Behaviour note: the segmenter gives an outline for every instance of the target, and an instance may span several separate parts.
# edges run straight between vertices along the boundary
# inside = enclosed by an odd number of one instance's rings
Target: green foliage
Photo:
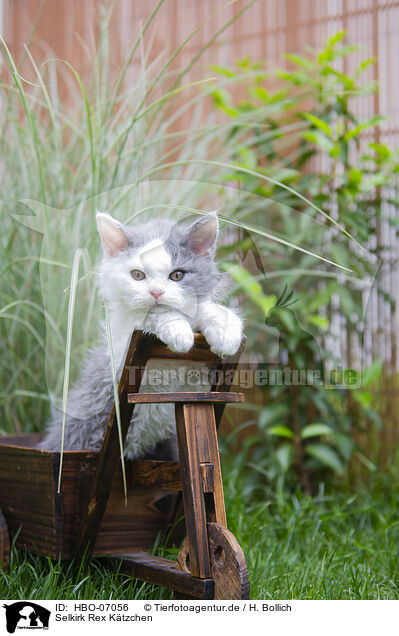
[[[232,265],[228,263],[225,263],[221,265],[231,276],[237,285],[236,291],[238,292],[243,291],[250,300],[260,308],[265,318],[267,317],[277,301],[276,296],[272,295],[267,295],[263,292],[261,284],[243,267],[236,265]]]
[[[377,128],[383,119],[378,114],[360,121],[354,107],[355,103],[376,90],[376,83],[362,83],[362,74],[374,60],[364,60],[351,75],[342,71],[342,60],[350,56],[354,48],[343,43],[344,33],[338,33],[327,41],[323,48],[306,56],[288,55],[290,69],[267,74],[249,60],[227,75],[243,82],[247,96],[240,101],[234,100],[230,91],[216,87],[213,94],[215,106],[237,122],[231,133],[237,137],[232,158],[238,169],[225,175],[230,181],[240,184],[241,196],[235,207],[235,218],[255,227],[260,227],[305,249],[302,254],[252,233],[254,259],[250,260],[247,234],[225,251],[226,257],[237,251],[243,255],[242,271],[232,276],[237,284],[235,292],[244,294],[250,302],[245,304],[249,350],[266,352],[262,368],[269,372],[280,370],[283,380],[265,388],[267,405],[260,411],[257,434],[246,442],[251,447],[252,467],[258,471],[259,479],[277,480],[281,487],[299,480],[305,490],[312,493],[317,482],[332,472],[341,477],[353,453],[365,458],[358,447],[357,432],[369,423],[380,425],[379,418],[373,406],[373,394],[381,369],[381,360],[362,370],[362,343],[365,315],[364,299],[370,291],[378,266],[380,252],[389,249],[378,240],[378,223],[385,218],[386,201],[398,205],[392,178],[399,168],[399,153],[375,141]],[[314,370],[316,379],[303,385],[286,379],[290,372]],[[242,122],[249,114],[254,125],[246,137],[242,137]],[[333,326],[337,321],[348,345],[341,348],[338,335],[333,336]],[[286,304],[288,289],[295,290],[296,303],[292,308]],[[328,259],[350,270],[343,274],[327,264]],[[279,298],[274,307],[262,305],[272,297]],[[342,379],[330,372],[341,366],[344,370]],[[327,259],[316,263],[309,254],[316,253]],[[352,398],[348,399],[348,389],[355,385]],[[242,78],[243,67],[247,73],[246,79]],[[259,253],[264,267],[259,266]],[[321,216],[321,209],[330,219]]]

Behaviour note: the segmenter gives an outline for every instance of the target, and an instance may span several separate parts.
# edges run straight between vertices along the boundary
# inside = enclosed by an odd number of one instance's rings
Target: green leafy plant
[[[250,226],[263,228],[284,240],[292,238],[304,251],[300,252],[252,233],[252,259],[247,259],[249,235],[241,234],[235,246],[226,246],[224,253],[227,262],[234,251],[243,254],[242,270],[229,267],[236,284],[234,293],[244,295],[250,302],[245,304],[249,349],[255,352],[275,350],[274,363],[266,361],[261,368],[282,372],[283,381],[263,388],[266,404],[258,417],[258,433],[247,440],[252,466],[262,479],[277,479],[281,485],[298,481],[310,493],[319,479],[323,479],[332,471],[340,477],[353,454],[370,469],[374,467],[359,446],[360,433],[367,424],[381,425],[368,385],[381,372],[381,360],[364,369],[362,344],[365,316],[364,298],[369,293],[379,265],[380,252],[389,249],[378,240],[379,218],[397,223],[385,213],[387,203],[398,205],[391,178],[399,169],[399,154],[378,141],[377,129],[383,118],[377,115],[361,121],[356,114],[355,103],[376,90],[375,83],[362,83],[362,75],[375,60],[364,60],[351,75],[343,72],[341,62],[351,55],[354,48],[343,43],[345,33],[341,32],[330,38],[321,50],[310,52],[308,56],[287,55],[291,69],[268,73],[248,59],[241,61],[235,70],[215,68],[223,77],[240,78],[245,90],[245,99],[234,99],[231,91],[216,86],[213,94],[215,107],[237,124],[225,139],[229,147],[233,136],[237,136],[231,159],[238,168],[225,174],[227,179],[240,185],[241,191],[234,212],[236,219]],[[283,379],[294,371],[318,370],[321,381],[300,385]],[[239,123],[248,113],[256,124],[245,139]],[[327,257],[324,262],[314,262],[312,251]],[[348,269],[343,272],[329,265],[329,259]],[[296,303],[291,307],[286,304],[294,292]],[[335,225],[321,215],[321,210],[335,220]],[[352,391],[347,390],[361,382],[362,386]],[[385,300],[392,303],[391,299],[379,289]],[[342,377],[331,371],[338,367]]]

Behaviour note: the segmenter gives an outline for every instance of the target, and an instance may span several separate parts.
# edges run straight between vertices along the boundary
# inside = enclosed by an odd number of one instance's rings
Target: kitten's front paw
[[[194,343],[194,335],[191,331],[191,334],[180,334],[176,335],[173,341],[168,344],[169,347],[172,351],[184,353],[189,351],[192,347]]]
[[[224,324],[212,324],[203,330],[204,335],[212,351],[221,357],[230,356],[235,354],[239,348],[241,344],[243,336],[242,331],[242,324],[240,318],[230,311],[224,310],[226,312]]]
[[[160,339],[174,352],[186,353],[191,349],[194,343],[194,334],[189,325],[188,324],[180,323],[180,325],[170,325],[170,327],[163,330],[159,335]]]
[[[223,333],[213,334],[210,338],[206,338],[210,347],[213,352],[221,357],[230,356],[235,354],[239,348],[242,340],[242,334],[240,329],[239,333]]]

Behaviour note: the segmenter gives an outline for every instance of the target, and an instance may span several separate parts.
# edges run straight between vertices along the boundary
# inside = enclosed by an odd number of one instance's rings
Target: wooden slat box
[[[57,485],[60,454],[36,448],[42,434],[0,437],[0,505],[12,536],[19,530],[16,545],[53,558],[69,559],[73,557],[73,550],[78,534],[82,515],[87,507],[91,481],[96,467],[98,453],[90,451],[65,451],[63,465],[61,495],[57,495]],[[176,494],[168,490],[140,486],[134,483],[135,462],[126,461],[128,496],[127,508],[125,504],[120,468],[113,481],[112,488],[106,511],[95,546],[94,555],[142,551],[150,549],[159,531],[166,528],[171,521],[175,510]]]

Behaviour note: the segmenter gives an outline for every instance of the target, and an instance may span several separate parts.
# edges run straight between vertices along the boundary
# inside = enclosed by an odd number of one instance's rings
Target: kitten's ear
[[[121,224],[108,214],[99,212],[97,211],[96,215],[97,227],[101,239],[103,250],[105,256],[113,256],[122,250],[126,249],[128,244],[128,240],[124,232]]]
[[[215,251],[218,232],[218,220],[216,212],[212,212],[202,216],[189,227],[187,237],[186,239],[187,243],[194,253],[205,256],[213,256]]]

